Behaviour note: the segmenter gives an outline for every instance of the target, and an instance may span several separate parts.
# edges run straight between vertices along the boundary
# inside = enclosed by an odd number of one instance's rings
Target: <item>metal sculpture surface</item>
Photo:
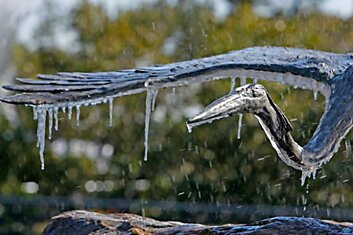
[[[255,81],[262,80],[272,81],[295,87],[313,90],[315,95],[320,92],[325,96],[327,101],[326,110],[313,136],[307,145],[302,148],[295,142],[289,133],[291,129],[290,123],[279,109],[273,102],[262,86],[258,85],[248,85],[239,88],[205,109],[203,113],[189,121],[189,125],[197,125],[214,118],[213,114],[223,117],[235,112],[250,112],[256,115],[280,158],[288,165],[302,171],[304,176],[308,176],[330,159],[338,147],[340,142],[352,126],[353,108],[352,84],[353,78],[353,54],[341,54],[294,48],[272,47],[254,47],[215,56],[163,65],[156,65],[142,68],[105,72],[82,73],[78,72],[65,72],[54,75],[38,75],[39,80],[17,78],[21,85],[6,85],[2,88],[20,93],[12,95],[0,97],[1,101],[14,104],[23,104],[33,106],[38,117],[38,136],[43,142],[43,130],[47,112],[49,117],[49,125],[53,125],[52,118],[57,119],[58,108],[78,109],[82,105],[86,105],[107,102],[111,105],[113,98],[146,91],[146,130],[148,130],[149,112],[159,88],[163,88],[185,86],[191,84],[226,78],[251,78]],[[236,100],[246,100],[246,104],[234,102]],[[202,119],[202,115],[207,118]]]

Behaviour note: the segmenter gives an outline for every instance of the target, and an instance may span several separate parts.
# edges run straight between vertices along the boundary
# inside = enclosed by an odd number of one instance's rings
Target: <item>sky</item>
[[[7,29],[9,20],[10,18],[11,25],[15,21],[18,27],[17,38],[22,42],[28,44],[32,43],[34,47],[33,40],[33,36],[34,30],[40,22],[45,1],[39,0],[14,0],[10,1],[6,0],[0,0],[0,36],[3,34],[8,33]],[[316,2],[320,3],[319,9],[326,14],[338,16],[342,18],[347,18],[353,15],[353,0],[322,0]],[[118,11],[131,9],[139,7],[142,4],[146,4],[155,2],[158,0],[90,0],[90,1],[103,7],[107,12],[109,16],[114,17]],[[212,4],[214,8],[216,16],[220,19],[224,18],[230,10],[229,5],[226,0],[196,0],[202,3],[204,2],[208,2]],[[76,37],[75,33],[64,29],[66,27],[62,25],[55,30],[63,36],[65,36],[67,40],[57,40],[59,41],[54,43],[63,49],[74,42]],[[65,13],[80,2],[76,0],[61,0],[57,7],[56,12],[63,14],[63,21],[65,21]],[[293,2],[299,0],[287,0],[285,5],[282,0],[270,0],[272,6],[273,6],[286,12],[292,6]],[[271,14],[271,10],[272,8],[266,5],[260,5],[255,10],[260,15],[267,16]],[[176,0],[165,0],[172,4],[176,4]],[[301,0],[302,4],[306,4],[306,0]],[[8,17],[10,15],[13,17]]]

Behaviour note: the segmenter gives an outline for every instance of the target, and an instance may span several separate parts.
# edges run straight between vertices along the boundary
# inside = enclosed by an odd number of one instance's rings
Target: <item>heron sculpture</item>
[[[188,121],[189,128],[237,113],[253,113],[258,119],[272,145],[282,160],[288,165],[303,172],[304,177],[315,173],[320,166],[330,160],[332,156],[337,150],[342,139],[349,131],[353,124],[353,66],[353,54],[341,54],[294,48],[274,47],[252,47],[219,55],[186,61],[140,68],[105,72],[84,73],[80,72],[62,72],[55,75],[38,75],[39,80],[16,78],[22,85],[6,85],[2,88],[20,93],[0,97],[1,101],[14,104],[22,104],[32,106],[38,119],[38,135],[42,157],[44,145],[46,116],[49,115],[49,130],[53,124],[53,119],[57,120],[57,115],[59,108],[68,108],[69,112],[73,107],[79,111],[80,106],[108,102],[111,107],[113,98],[146,91],[146,129],[148,129],[149,113],[154,99],[159,89],[164,88],[186,86],[190,84],[229,78],[252,78],[256,82],[260,80],[272,81],[295,87],[314,90],[314,94],[321,92],[327,99],[326,109],[314,134],[308,143],[302,147],[296,143],[290,133],[292,129],[289,122],[283,113],[272,100],[262,85],[252,84],[240,87],[209,105],[198,115]]]

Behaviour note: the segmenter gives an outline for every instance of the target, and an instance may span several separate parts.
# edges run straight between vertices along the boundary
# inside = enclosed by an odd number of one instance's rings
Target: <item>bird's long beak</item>
[[[200,113],[187,121],[187,126],[190,132],[193,127],[212,122],[215,120],[224,118],[236,114],[248,112],[253,112],[258,109],[263,107],[263,96],[266,96],[266,92],[262,85],[256,84],[249,84],[238,88],[232,92],[216,100],[209,105]]]

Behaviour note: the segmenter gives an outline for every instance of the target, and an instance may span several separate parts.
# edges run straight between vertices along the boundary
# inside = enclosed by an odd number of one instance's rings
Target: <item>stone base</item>
[[[228,224],[224,225],[213,225],[191,224],[172,221],[159,221],[149,218],[133,214],[124,213],[106,214],[102,214],[86,211],[68,211],[60,214],[52,218],[44,230],[43,235],[63,235],[67,234],[84,235],[89,234],[93,235],[104,234],[110,235],[123,234],[134,234],[138,235],[147,234],[176,234],[180,235],[185,234],[215,235],[220,234],[224,235],[233,234],[240,234],[244,235],[257,234],[353,234],[353,224],[321,220],[313,218],[293,217],[276,217],[262,220],[251,224],[245,225]]]

